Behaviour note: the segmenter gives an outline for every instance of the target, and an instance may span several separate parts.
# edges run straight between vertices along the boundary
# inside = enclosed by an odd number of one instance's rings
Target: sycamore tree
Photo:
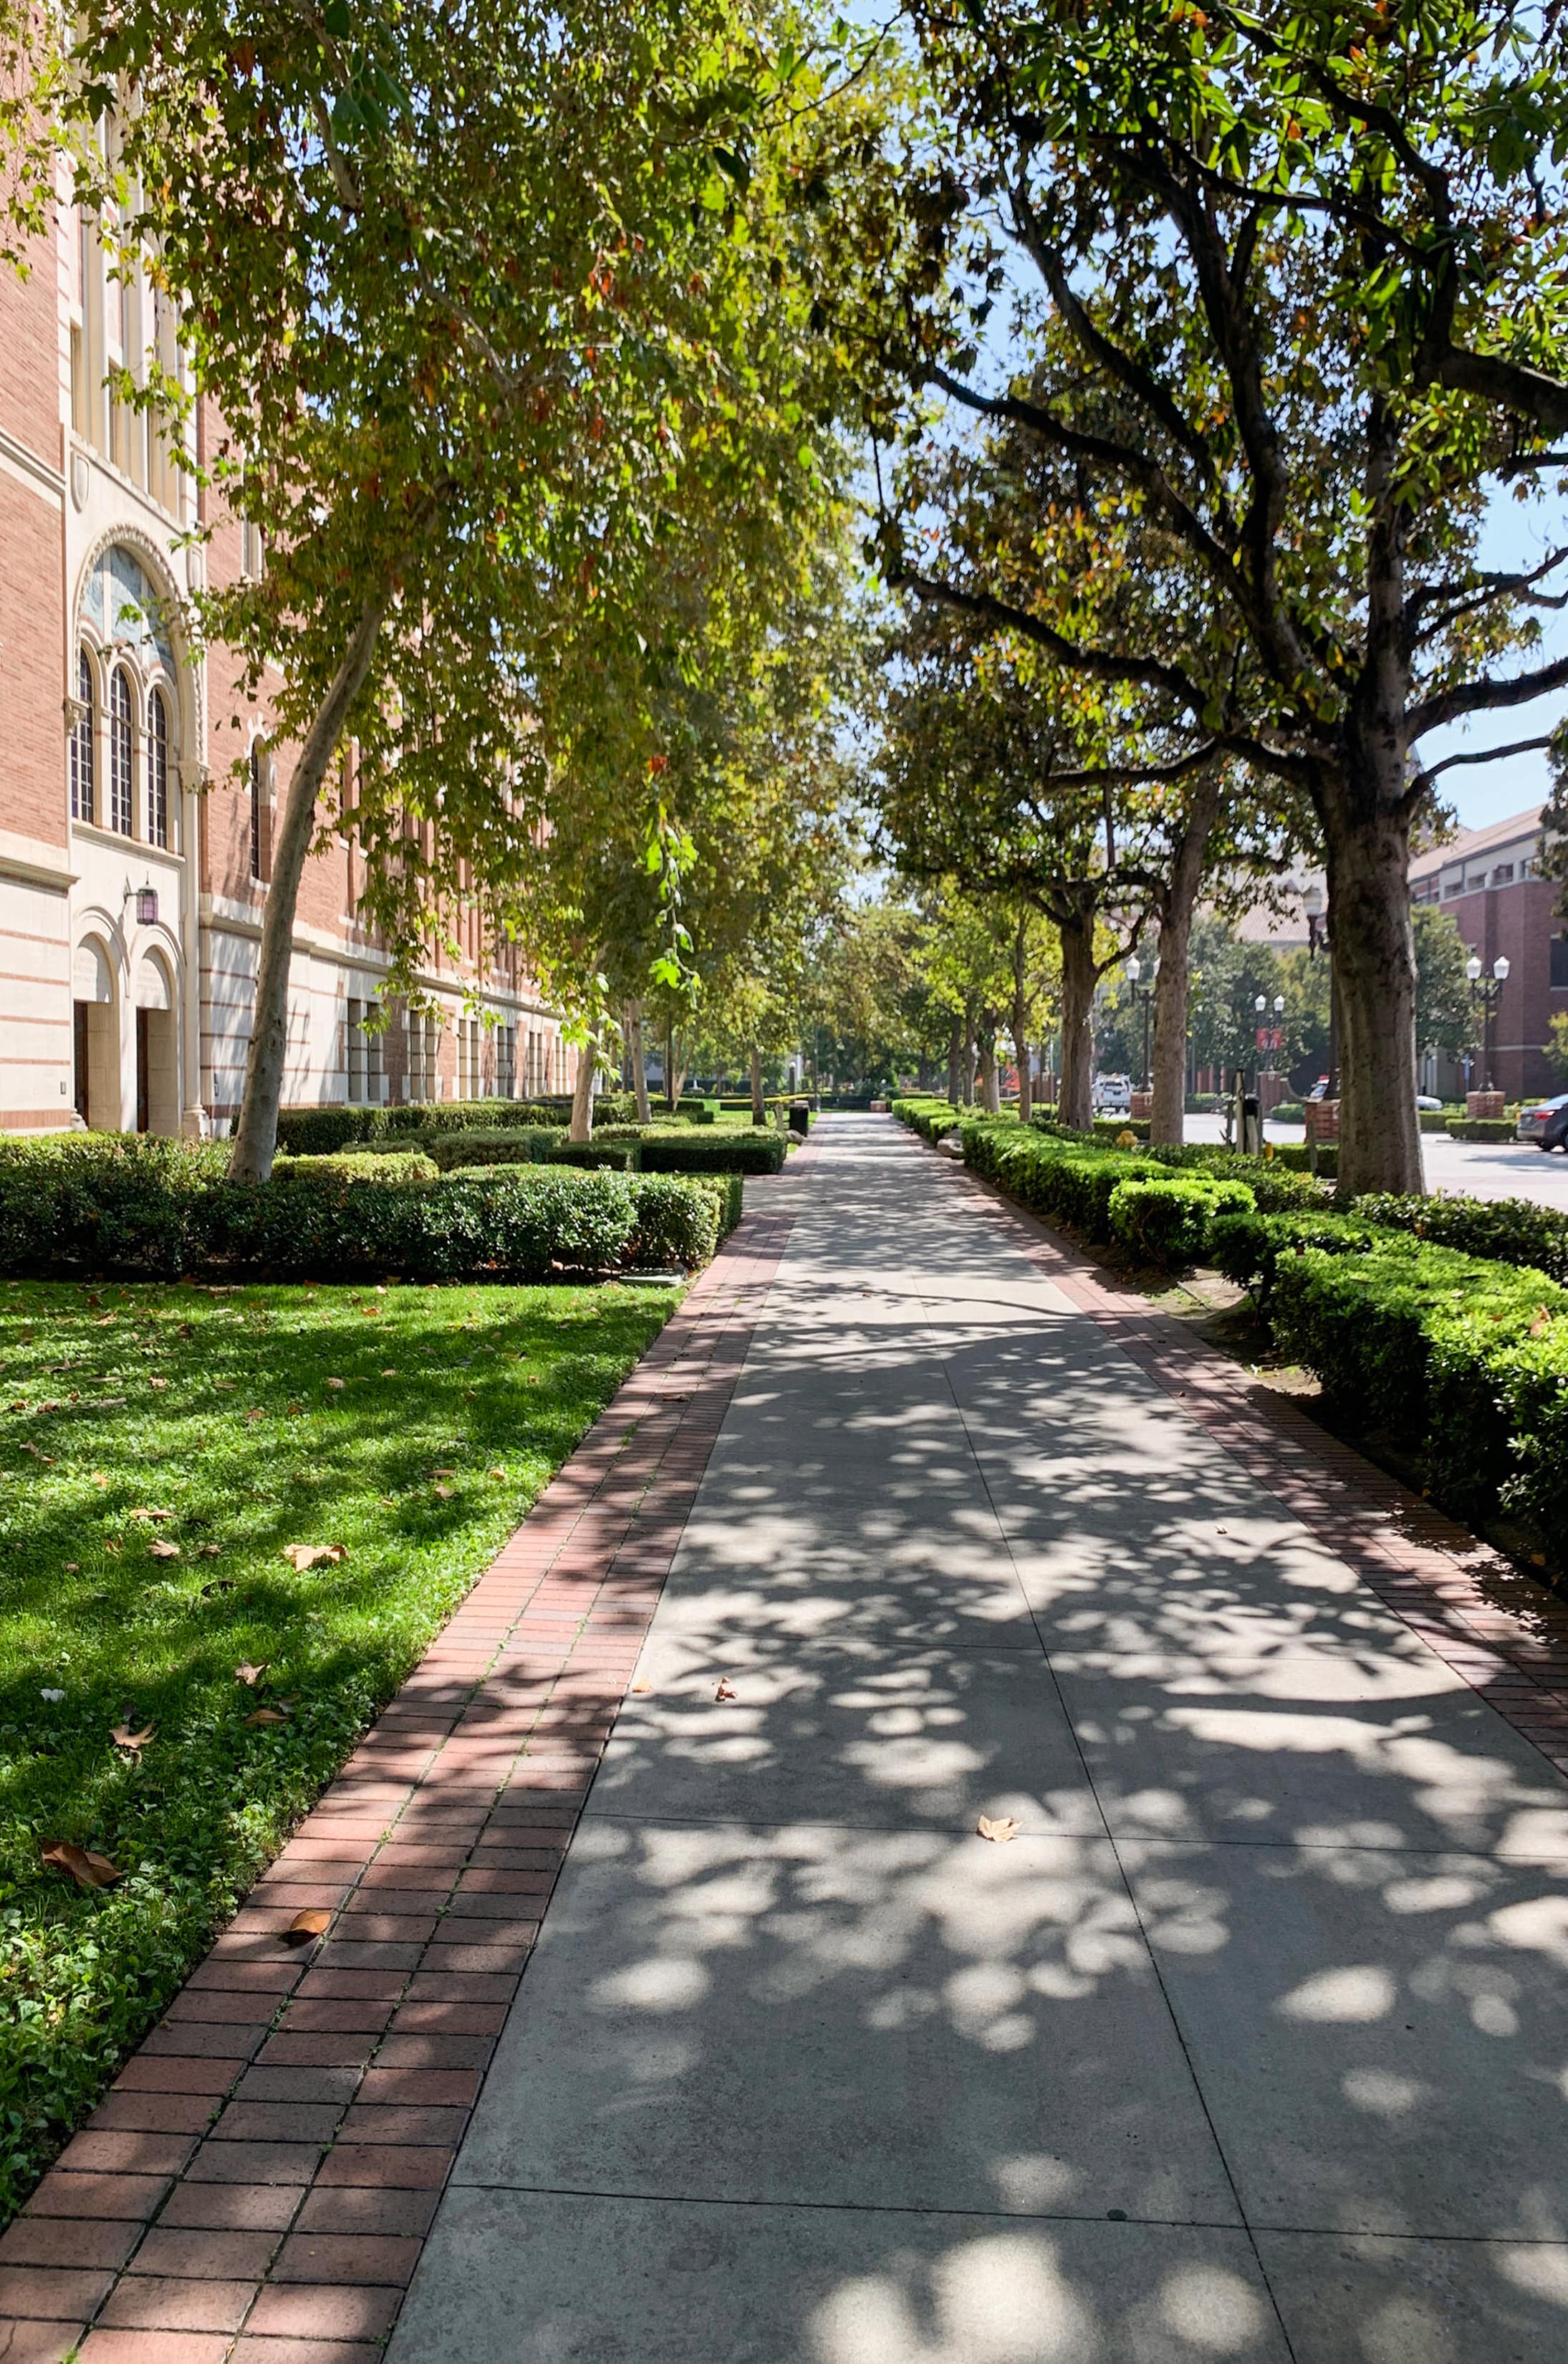
[[[294,919],[304,863],[332,829],[350,829],[369,865],[361,916],[384,939],[396,991],[447,933],[460,892],[499,931],[515,920],[556,780],[539,737],[540,686],[560,640],[593,630],[599,611],[631,615],[659,576],[695,485],[717,485],[720,512],[742,480],[777,507],[789,469],[815,465],[791,363],[806,309],[784,281],[773,249],[795,236],[787,152],[793,117],[828,96],[783,16],[719,0],[639,7],[384,0],[276,10],[241,0],[86,0],[74,58],[82,115],[115,108],[113,138],[85,155],[80,183],[178,304],[191,382],[221,407],[228,436],[209,464],[218,496],[267,534],[265,574],[200,601],[204,630],[240,652],[249,692],[264,689],[292,764],[272,853],[253,1029],[231,1172],[256,1179],[270,1170],[284,1058]],[[177,407],[184,390],[156,372],[134,399]]]
[[[1026,902],[1051,922],[1061,940],[1061,1121],[1084,1127],[1092,1120],[1092,1011],[1099,981],[1153,927],[1158,932],[1151,1138],[1180,1141],[1184,1123],[1188,938],[1200,887],[1218,871],[1233,895],[1250,875],[1277,867],[1288,841],[1284,829],[1215,760],[1113,766],[1117,718],[1099,702],[1082,700],[1027,639],[977,631],[972,619],[938,608],[917,619],[897,646],[886,692],[878,797],[887,851],[911,876],[953,877],[968,889]],[[972,489],[964,532],[979,536],[986,498]]]
[[[959,545],[891,481],[880,544],[885,572],[919,596],[1041,650],[1067,675],[1122,699],[1129,738],[1104,768],[1110,787],[1153,762],[1225,760],[1247,765],[1265,794],[1309,805],[1325,846],[1343,1042],[1340,1180],[1354,1190],[1421,1187],[1415,1098],[1415,964],[1406,885],[1410,834],[1446,764],[1421,751],[1445,725],[1524,706],[1568,683],[1568,662],[1533,658],[1537,605],[1560,600],[1561,543],[1501,570],[1483,563],[1479,531],[1497,490],[1558,483],[1568,421],[1564,27],[1556,11],[1402,0],[1364,7],[1085,0],[1069,9],[912,0],[906,12],[927,79],[903,149],[844,162],[846,259],[833,329],[869,355],[871,423],[924,474],[924,445],[965,418],[1026,440],[1037,455],[1032,538]],[[1117,594],[1129,577],[1160,585],[1140,617]],[[943,406],[936,427],[902,385]]]

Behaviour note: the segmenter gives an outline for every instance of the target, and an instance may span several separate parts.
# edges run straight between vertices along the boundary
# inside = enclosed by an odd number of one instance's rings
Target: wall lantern
[[[139,924],[145,926],[157,925],[159,918],[159,898],[157,890],[150,886],[144,886],[138,889],[136,895],[136,916]]]

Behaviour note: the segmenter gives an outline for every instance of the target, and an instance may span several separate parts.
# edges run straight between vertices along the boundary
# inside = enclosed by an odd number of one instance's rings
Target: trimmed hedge
[[[1194,1264],[1207,1250],[1213,1222],[1221,1211],[1252,1210],[1256,1203],[1247,1184],[1193,1174],[1157,1179],[1123,1181],[1113,1189],[1107,1205],[1112,1236],[1148,1263],[1170,1268]]]
[[[40,1277],[106,1273],[150,1277],[256,1272],[279,1278],[358,1279],[395,1273],[432,1281],[485,1275],[521,1281],[545,1279],[557,1266],[589,1272],[698,1265],[711,1256],[729,1197],[678,1177],[512,1166],[430,1177],[400,1159],[283,1160],[266,1186],[239,1185],[224,1178],[225,1149],[133,1136],[87,1135],[0,1145],[0,1272]]]
[[[1537,1268],[1560,1284],[1568,1285],[1568,1212],[1524,1199],[1486,1200],[1441,1195],[1429,1198],[1379,1194],[1363,1196],[1353,1203],[1356,1216],[1368,1222],[1413,1233],[1416,1237],[1478,1257]]]
[[[404,1136],[418,1135],[426,1145],[433,1136],[541,1126],[567,1129],[571,1113],[571,1097],[558,1095],[526,1101],[495,1098],[459,1102],[417,1102],[388,1106],[341,1106],[283,1110],[278,1121],[278,1149],[300,1155],[327,1155],[351,1144],[375,1145],[401,1143]],[[599,1120],[607,1124],[636,1119],[635,1101],[631,1094],[613,1093],[597,1096],[595,1106]]]
[[[781,1172],[788,1152],[788,1138],[784,1132],[751,1128],[733,1132],[722,1132],[713,1136],[645,1131],[638,1143],[642,1173],[765,1175]]]
[[[910,1096],[891,1101],[891,1111],[900,1121],[931,1143],[962,1121],[964,1111],[944,1098],[924,1096]]]
[[[1147,1119],[1106,1114],[1094,1117],[1091,1121],[1094,1138],[1115,1142],[1123,1132],[1130,1132],[1137,1142],[1148,1143],[1151,1121]]]
[[[1450,1138],[1462,1141],[1479,1143],[1503,1143],[1516,1139],[1517,1118],[1473,1118],[1462,1116],[1446,1118],[1445,1129]]]
[[[1264,1162],[1276,1164],[1288,1171],[1309,1174],[1312,1170],[1310,1144],[1303,1143],[1268,1143],[1272,1155]],[[1331,1178],[1337,1175],[1338,1146],[1336,1143],[1318,1145],[1317,1170],[1318,1176]]]

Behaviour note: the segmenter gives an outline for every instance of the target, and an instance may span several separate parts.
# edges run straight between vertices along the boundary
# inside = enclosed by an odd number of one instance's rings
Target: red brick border
[[[417,1667],[0,2241],[0,2364],[56,2364],[78,2341],[91,2364],[377,2364],[640,1647],[795,1218],[773,1203],[747,1216]],[[303,1956],[280,1939],[295,1912],[314,1906],[334,1915],[326,1938]],[[789,1160],[795,1173],[816,1163],[809,1147]]]
[[[1561,1771],[1568,1772],[1568,1607],[1458,1522],[1330,1434],[1284,1396],[1257,1385],[1240,1366],[1191,1334],[1183,1324],[1093,1267],[1081,1249],[966,1169],[956,1169],[983,1205],[1014,1227],[1021,1251],[1199,1423],[1265,1489]]]

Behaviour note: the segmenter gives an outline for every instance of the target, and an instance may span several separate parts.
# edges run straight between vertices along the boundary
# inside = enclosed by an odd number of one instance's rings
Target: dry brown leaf
[[[989,1841],[999,1844],[1009,1841],[1017,1836],[1020,1827],[1018,1821],[1012,1817],[990,1818],[981,1814],[976,1824],[977,1834]]]
[[[430,1473],[431,1478],[435,1479],[451,1478],[457,1475],[455,1468],[450,1467],[435,1467]]]
[[[72,1562],[62,1563],[62,1572],[72,1573],[80,1572],[80,1564]]]
[[[645,1694],[651,1691],[651,1681],[646,1677],[639,1677],[630,1686],[631,1692],[635,1694]]]
[[[235,1678],[248,1687],[254,1688],[268,1669],[270,1662],[261,1662],[258,1664],[243,1663],[235,1668]]]
[[[491,1468],[488,1474],[493,1479],[505,1479],[507,1474],[505,1466],[497,1466]]]
[[[389,1368],[382,1371],[380,1375],[383,1378],[396,1378],[397,1373],[395,1369]]]
[[[339,1562],[347,1557],[347,1547],[339,1544],[313,1544],[294,1542],[283,1547],[282,1555],[293,1566],[296,1572],[306,1572],[318,1564]]]
[[[111,1737],[116,1745],[129,1750],[138,1751],[154,1737],[155,1726],[150,1723],[139,1733],[132,1730],[129,1717],[112,1731]]]
[[[715,1694],[716,1701],[722,1702],[734,1701],[737,1696],[736,1690],[727,1677],[720,1680]]]
[[[347,1384],[341,1377],[330,1377],[326,1379],[325,1384],[329,1390],[342,1390]]]
[[[1529,1327],[1529,1334],[1532,1338],[1543,1335],[1551,1329],[1552,1318],[1548,1310],[1543,1306],[1538,1306]]]
[[[244,1420],[247,1424],[250,1424],[262,1419],[264,1415],[261,1407],[251,1407],[244,1416]]]
[[[449,1500],[452,1498],[455,1490],[450,1484],[438,1483],[433,1486],[432,1490],[439,1499]]]
[[[306,1909],[298,1912],[282,1935],[283,1942],[295,1947],[308,1944],[324,1934],[330,1923],[330,1912],[322,1909]]]
[[[215,1378],[211,1383],[215,1389],[226,1391],[234,1391],[239,1384],[231,1379]]]
[[[123,1875],[111,1860],[69,1842],[52,1842],[41,1849],[41,1862],[65,1870],[80,1887],[97,1890],[106,1889],[117,1883]]]
[[[134,1521],[162,1522],[173,1516],[172,1511],[158,1508],[139,1507],[131,1510],[128,1515]]]
[[[177,1325],[176,1332],[177,1335],[187,1338],[195,1334],[195,1325],[188,1321],[183,1321]]]
[[[115,1312],[111,1311],[99,1317],[94,1326],[107,1326],[117,1321],[119,1316]]]
[[[196,1556],[220,1556],[222,1546],[215,1542],[206,1542],[195,1546]]]
[[[181,1546],[158,1537],[149,1544],[150,1556],[169,1561],[181,1556]]]
[[[296,1417],[303,1416],[305,1407],[298,1402],[291,1401],[285,1405],[284,1417]]]
[[[101,1489],[106,1489],[110,1482],[106,1475],[101,1472],[93,1472],[91,1478],[91,1481]]]
[[[284,1724],[290,1720],[288,1712],[272,1707],[262,1707],[245,1718],[247,1727],[259,1727]]]

